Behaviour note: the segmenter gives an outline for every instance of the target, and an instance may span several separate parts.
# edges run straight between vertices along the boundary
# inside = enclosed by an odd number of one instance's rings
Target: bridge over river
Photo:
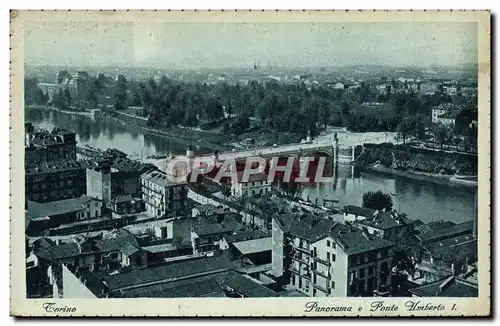
[[[228,152],[218,153],[218,161],[234,160],[237,162],[243,162],[250,157],[261,157],[267,159],[274,157],[285,157],[290,156],[299,157],[322,154],[332,157],[335,163],[344,164],[350,164],[355,157],[355,147],[367,143],[396,142],[396,133],[372,132],[374,133],[345,133],[337,134],[336,139],[334,135],[321,136],[316,139],[306,143],[300,143],[250,149]],[[146,162],[154,164],[161,169],[165,169],[169,161],[173,158],[164,158],[160,159],[147,159]],[[213,159],[213,154],[208,154],[204,155],[196,155],[196,157],[202,160],[207,159],[207,161]],[[176,160],[188,157],[185,156],[175,156]],[[186,153],[192,157],[194,153]]]

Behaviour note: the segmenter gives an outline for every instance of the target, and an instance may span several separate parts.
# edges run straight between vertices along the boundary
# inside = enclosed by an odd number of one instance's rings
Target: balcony
[[[294,248],[295,250],[300,251],[308,255],[310,255],[310,252],[308,248],[295,245],[292,241],[291,245],[293,249]]]
[[[324,260],[316,256],[313,257],[314,260],[323,264],[327,266],[330,266],[331,264],[331,262],[327,260]]]
[[[292,266],[291,267],[287,269],[292,273],[301,277],[307,278],[307,279],[311,280],[311,272],[310,272],[306,269],[297,270],[297,269]]]
[[[305,259],[300,256],[302,255],[296,254],[291,253],[293,254],[290,255],[291,259],[292,259],[305,264],[307,265],[309,264],[308,259]]]
[[[331,293],[330,292],[328,289],[318,284],[313,283],[313,287],[327,294]]]
[[[315,269],[317,270],[313,270],[314,273],[321,276],[326,278],[329,279],[331,278],[331,274],[329,273],[330,272],[326,273],[320,270]]]

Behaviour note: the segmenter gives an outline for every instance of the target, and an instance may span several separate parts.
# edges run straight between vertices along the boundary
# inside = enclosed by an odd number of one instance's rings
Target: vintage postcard
[[[15,316],[293,316],[487,316],[491,314],[490,299],[490,11],[22,11],[11,10],[11,314]]]

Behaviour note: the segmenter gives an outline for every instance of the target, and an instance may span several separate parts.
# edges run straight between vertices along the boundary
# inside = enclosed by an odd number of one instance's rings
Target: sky
[[[143,66],[163,68],[190,68],[251,67],[256,59],[264,66],[270,61],[272,66],[289,67],[345,66],[363,64],[394,66],[458,65],[477,62],[477,24],[457,22],[437,23],[412,22],[372,23],[210,23],[146,23],[118,22],[103,23],[79,22],[30,22],[25,27],[25,63],[30,65],[81,66]]]

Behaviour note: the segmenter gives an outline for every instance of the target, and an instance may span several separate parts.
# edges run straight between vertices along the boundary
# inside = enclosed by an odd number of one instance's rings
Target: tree
[[[126,78],[122,75],[119,75],[115,86],[115,91],[114,95],[115,101],[115,109],[119,110],[128,108],[127,97],[127,82]]]
[[[408,116],[405,118],[398,124],[397,129],[397,133],[398,137],[403,139],[403,144],[405,144],[407,138],[412,132],[414,130],[412,120]]]
[[[64,99],[65,107],[67,108],[71,107],[72,103],[72,98],[70,90],[66,87],[64,90]]]
[[[436,124],[433,129],[433,133],[435,141],[439,143],[441,148],[443,148],[443,145],[447,142],[448,136],[448,129],[445,125],[441,124]]]
[[[98,88],[96,83],[92,83],[90,86],[89,92],[87,94],[87,99],[86,97],[88,107],[91,109],[95,109],[97,106],[98,102],[98,98],[97,91],[98,93]]]
[[[385,209],[387,211],[391,211],[393,206],[392,198],[390,194],[382,192],[381,189],[377,191],[370,191],[363,194],[362,202],[362,206],[368,208],[377,210],[381,210]]]

